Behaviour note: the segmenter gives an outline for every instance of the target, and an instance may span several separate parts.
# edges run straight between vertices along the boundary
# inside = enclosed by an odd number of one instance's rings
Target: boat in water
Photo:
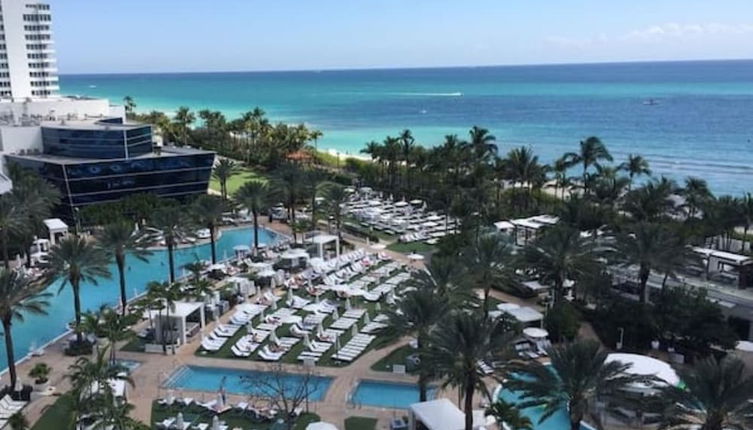
[[[653,99],[648,99],[643,102],[643,105],[652,106],[657,105],[659,104],[657,100]]]

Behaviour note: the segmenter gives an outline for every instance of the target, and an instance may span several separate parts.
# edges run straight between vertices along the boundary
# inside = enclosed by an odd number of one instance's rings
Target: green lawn
[[[345,423],[345,430],[375,430],[377,425],[378,420],[376,418],[362,417],[355,416],[346,418]]]
[[[153,401],[152,408],[152,419],[151,428],[156,429],[156,424],[167,418],[177,416],[178,412],[182,412],[186,421],[196,423],[204,423],[211,424],[214,414],[200,406],[196,405],[185,407],[175,405],[171,406],[163,406]],[[249,429],[260,430],[270,430],[273,426],[274,422],[258,422],[254,421],[248,416],[236,411],[232,410],[221,415],[220,420],[225,421],[226,425],[231,429],[239,428],[245,430]],[[313,413],[304,413],[298,419],[293,427],[294,430],[304,430],[309,423],[320,421],[320,417]]]
[[[73,430],[74,428],[72,415],[73,400],[69,394],[66,394],[59,397],[56,402],[47,408],[39,419],[32,428],[32,430]]]
[[[408,355],[415,354],[415,350],[408,345],[405,345],[396,349],[389,354],[378,361],[371,366],[371,369],[375,371],[392,372],[394,364],[402,365],[406,365]]]
[[[246,335],[246,330],[242,329],[228,340],[219,351],[213,353],[197,350],[195,354],[199,356],[240,360],[261,360],[258,354],[264,346],[264,343],[250,358],[237,358],[232,353],[231,348],[242,336]],[[284,355],[280,361],[289,364],[303,364],[297,359],[305,347],[301,340]],[[332,348],[318,361],[317,365],[331,367],[345,367],[351,363],[334,360],[332,356],[336,351]],[[376,303],[369,302],[358,298],[351,298],[352,307],[366,309],[372,319],[379,313],[376,308]],[[390,343],[382,338],[377,338],[363,353],[386,346]],[[277,329],[277,337],[290,336],[290,325],[283,325]],[[352,337],[352,330],[346,330],[340,337],[340,343],[343,347]],[[328,298],[335,299],[335,293],[327,292],[321,296],[322,301]],[[314,299],[303,290],[299,290],[296,294],[303,298]],[[323,321],[323,326],[327,327],[334,322],[331,315]],[[261,322],[261,315],[252,320],[254,327]],[[359,327],[363,326],[365,322],[361,321]],[[266,315],[273,311],[269,310]]]
[[[268,179],[265,176],[254,170],[244,167],[239,168],[240,173],[233,176],[229,179],[227,184],[228,188],[228,194],[231,195],[247,181],[254,179],[265,181]],[[220,186],[219,182],[213,176],[210,181],[210,188],[218,192],[220,191]]]
[[[411,242],[409,243],[395,242],[387,246],[389,250],[402,253],[410,253],[417,252],[415,253],[425,254],[434,252],[437,248],[433,245],[430,245],[423,242]]]

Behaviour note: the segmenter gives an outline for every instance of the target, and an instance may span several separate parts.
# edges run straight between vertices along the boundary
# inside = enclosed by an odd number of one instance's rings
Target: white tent
[[[339,257],[340,255],[340,242],[338,236],[334,235],[321,234],[321,235],[314,236],[309,240],[312,244],[316,245],[319,257],[324,259],[324,246],[330,243],[334,243],[336,250],[336,256]]]
[[[630,364],[630,368],[625,371],[629,374],[644,376],[654,376],[664,383],[671,386],[679,386],[680,380],[674,369],[666,362],[647,356],[637,354],[621,353],[612,353],[607,356],[606,362],[612,362],[616,361],[627,364]],[[641,384],[635,384],[635,388],[641,390],[651,389],[651,387]]]
[[[445,398],[435,400],[411,404],[409,411],[409,426],[410,430],[415,430],[418,428],[417,424],[420,423],[426,428],[430,430],[462,430],[465,426],[465,414],[449,400]],[[474,421],[473,425],[474,429],[484,426],[486,423],[483,412],[477,414],[474,410]]]
[[[539,321],[543,320],[543,314],[530,307],[520,307],[512,309],[507,310],[503,311],[510,315],[523,324],[528,324]]]
[[[53,245],[57,243],[61,238],[65,237],[68,233],[68,225],[58,218],[51,218],[49,219],[45,219],[43,222],[47,228],[49,233],[49,239]]]
[[[333,424],[325,422],[318,422],[312,423],[307,425],[306,430],[338,430],[336,426]]]

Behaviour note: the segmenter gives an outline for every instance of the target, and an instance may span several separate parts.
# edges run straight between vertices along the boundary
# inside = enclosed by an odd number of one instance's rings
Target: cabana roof
[[[679,386],[680,380],[674,369],[666,362],[644,355],[624,353],[613,353],[608,355],[606,362],[618,361],[626,364],[630,364],[630,368],[626,369],[626,373],[633,375],[648,376],[654,376],[665,383],[671,386]]]
[[[464,428],[465,424],[465,417],[463,412],[459,409],[449,400],[445,398],[435,400],[411,404],[410,409],[414,417],[430,430],[460,430]],[[473,427],[477,428],[486,424],[486,420],[482,412],[478,413],[474,410],[474,420]]]
[[[539,321],[543,319],[543,314],[530,307],[518,307],[520,308],[509,309],[504,311],[522,323],[529,323]]]

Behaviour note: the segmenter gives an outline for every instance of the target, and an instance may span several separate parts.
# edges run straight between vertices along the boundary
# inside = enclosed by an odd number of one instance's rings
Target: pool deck
[[[323,420],[344,429],[344,419],[350,416],[374,417],[379,420],[377,428],[389,428],[390,419],[406,415],[406,411],[393,409],[365,406],[355,406],[348,402],[349,396],[360,380],[366,379],[392,382],[415,383],[417,378],[410,375],[373,371],[371,366],[395,349],[407,344],[408,339],[404,339],[383,349],[369,351],[347,366],[339,367],[316,366],[314,373],[333,378],[323,401],[310,403],[310,410],[320,415]],[[142,364],[132,373],[136,386],[129,388],[128,399],[135,407],[132,417],[147,423],[151,421],[152,400],[165,396],[167,391],[161,384],[180,366],[189,365],[263,371],[271,369],[272,364],[257,361],[215,358],[196,356],[195,351],[199,348],[200,342],[197,336],[194,341],[178,349],[175,355],[152,354],[118,351],[118,358],[137,361]],[[60,340],[46,347],[44,356],[30,358],[17,366],[20,382],[29,382],[28,372],[36,363],[45,362],[54,368],[49,378],[57,393],[64,393],[70,389],[70,382],[64,377],[68,368],[77,359],[63,355],[64,341]],[[29,421],[34,424],[46,408],[57,400],[56,396],[35,398],[24,411]],[[493,296],[499,299],[530,306],[532,301],[527,301],[493,290]],[[206,392],[194,392],[178,390],[177,395],[192,397],[199,400],[213,398],[214,394]],[[261,225],[276,232],[289,235],[291,231],[287,225],[278,223],[268,224],[265,219]],[[383,250],[397,261],[413,264],[403,254]],[[283,363],[283,368],[291,373],[301,372],[301,366]],[[438,397],[446,397],[453,401],[458,400],[455,390],[448,392],[439,392]],[[246,396],[228,394],[229,402],[234,403],[246,400]],[[348,236],[348,240],[368,249],[366,244],[355,238]],[[208,332],[214,329],[215,323],[211,321],[203,331]],[[228,312],[219,322],[227,322],[233,312]],[[0,381],[7,384],[8,378],[6,373]],[[584,334],[593,335],[589,326]],[[478,395],[477,404],[482,400]]]

